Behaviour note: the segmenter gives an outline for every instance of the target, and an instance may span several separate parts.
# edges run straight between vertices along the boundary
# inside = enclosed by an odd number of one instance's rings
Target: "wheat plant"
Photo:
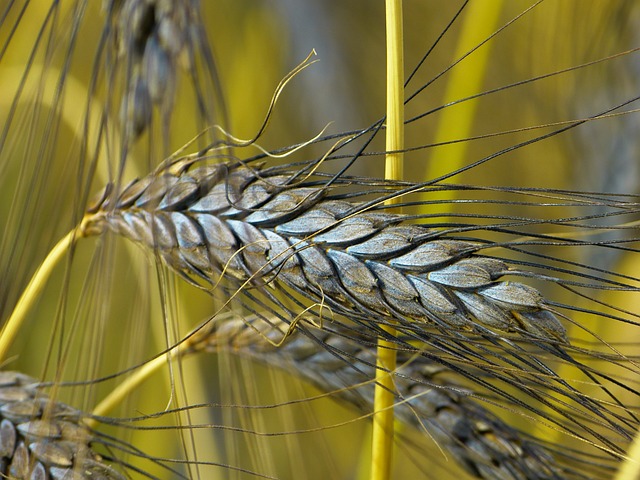
[[[265,2],[128,0],[86,1],[10,0],[0,7],[0,183],[0,319],[0,353],[5,371],[0,386],[2,473],[17,478],[454,478],[633,478],[638,456],[626,453],[639,428],[638,337],[637,58],[638,8],[629,2],[405,2],[404,54],[404,144],[383,139],[393,120],[385,114],[384,2]],[[404,153],[404,174],[384,172],[384,158]],[[371,426],[386,413],[388,423],[369,439]]]

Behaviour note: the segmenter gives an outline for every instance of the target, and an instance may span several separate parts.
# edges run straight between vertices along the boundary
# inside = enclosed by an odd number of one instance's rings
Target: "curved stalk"
[[[38,268],[19,299],[11,315],[4,324],[0,333],[0,361],[4,360],[8,351],[19,331],[24,321],[29,310],[43,289],[53,270],[73,244],[79,235],[76,228],[65,235],[52,249]]]
[[[140,385],[154,373],[167,364],[171,352],[168,352],[150,361],[121,383],[104,398],[92,411],[92,417],[106,416]],[[94,417],[85,422],[92,428],[96,428],[98,422]]]

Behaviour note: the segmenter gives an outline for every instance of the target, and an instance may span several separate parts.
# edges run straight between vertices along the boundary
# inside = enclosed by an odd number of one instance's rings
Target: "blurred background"
[[[259,130],[279,81],[315,49],[314,63],[288,83],[258,144],[269,150],[307,141],[326,129],[327,134],[364,129],[384,116],[385,60],[384,3],[352,0],[303,2],[292,0],[203,0],[181,20],[187,33],[168,62],[155,64],[160,76],[157,99],[141,99],[129,73],[152,68],[135,52],[137,15],[131,4],[152,4],[144,1],[5,1],[0,20],[0,318],[6,319],[36,268],[55,242],[78,223],[88,202],[108,181],[126,182],[155,168],[163,159],[200,135],[185,151],[194,152],[224,135],[207,128],[216,123],[236,138],[251,139]],[[640,11],[636,2],[584,0],[557,2],[473,1],[455,18],[462,2],[405,0],[406,78],[452,20],[456,19],[407,85],[407,104],[406,155],[406,181],[425,182],[561,127],[568,122],[602,114],[638,95]],[[130,421],[122,428],[105,425],[104,430],[158,458],[188,458],[238,467],[276,478],[367,478],[370,420],[328,398],[291,403],[321,393],[292,376],[229,352],[186,359],[150,378],[109,415],[128,418],[182,405],[218,404],[185,414],[159,416],[160,431],[141,431]],[[88,382],[58,391],[59,398],[88,412],[125,377],[97,383],[91,381],[144,362],[219,309],[219,302],[176,279],[145,252],[121,239],[104,236],[78,242],[72,259],[59,265],[29,316],[4,368],[21,371],[37,378]],[[544,198],[526,197],[527,205],[505,204],[515,198],[500,187],[618,193],[622,202],[638,201],[638,117],[635,102],[569,131],[504,154],[442,182],[495,188],[473,192],[448,191],[416,198],[422,202],[446,201],[429,207],[440,220],[464,212],[558,219],[576,215],[575,205],[543,209]],[[399,427],[395,478],[461,478],[453,461],[426,434]],[[621,274],[637,287],[638,254],[607,249],[583,249],[548,254]],[[186,475],[208,478],[252,478],[248,473],[219,466],[203,466],[199,472],[171,464]],[[383,176],[383,155],[360,157],[348,173],[374,177]],[[607,342],[625,341],[632,349],[640,339],[637,326],[606,326]],[[638,294],[613,295],[593,291],[591,297],[637,313]],[[133,454],[126,459],[161,478],[173,478],[166,470]],[[306,147],[297,158],[322,156],[331,141]],[[618,227],[599,239],[620,239],[638,234]],[[552,286],[540,287],[561,302],[578,302]],[[614,227],[636,219],[629,215],[599,220]],[[516,411],[500,413],[532,428]],[[247,158],[260,152],[249,146],[235,154]],[[366,151],[384,151],[382,135]],[[476,98],[442,109],[438,107],[479,94]],[[209,425],[192,431],[174,425]],[[488,197],[498,204],[471,203]],[[558,225],[538,225],[540,233]],[[249,410],[243,405],[276,406]]]

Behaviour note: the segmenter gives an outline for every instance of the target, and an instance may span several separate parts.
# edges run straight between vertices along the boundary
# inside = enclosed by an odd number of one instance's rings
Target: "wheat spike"
[[[449,453],[472,475],[486,479],[565,479],[565,473],[549,453],[516,430],[507,425],[474,398],[473,391],[455,382],[456,374],[442,365],[421,356],[414,356],[408,352],[399,352],[400,367],[393,373],[397,397],[396,414],[400,420],[419,430],[426,430],[430,438]],[[294,373],[320,389],[366,413],[372,411],[376,358],[375,343],[367,344],[366,335],[358,341],[357,331],[347,330],[335,325],[328,329],[318,329],[307,323],[306,335],[296,331],[280,347],[273,346],[287,329],[287,325],[273,318],[266,322],[258,318],[236,319],[213,321],[190,340],[192,352],[210,350],[216,352],[227,349],[238,355]]]
[[[66,405],[49,400],[38,388],[35,380],[25,375],[14,372],[0,372],[0,473],[7,478],[38,480],[86,479],[121,480],[126,478],[104,462],[101,456],[93,450],[92,444],[100,442],[90,430],[82,424],[82,413]]]
[[[440,236],[426,226],[403,223],[404,216],[376,211],[358,211],[359,204],[329,199],[329,191],[321,187],[287,185],[292,176],[269,174],[235,164],[204,166],[192,161],[167,164],[151,175],[128,185],[121,194],[110,193],[88,211],[92,216],[85,221],[85,234],[97,233],[106,228],[157,251],[170,267],[188,276],[203,279],[213,286],[221,272],[243,281],[268,282],[274,279],[317,301],[324,301],[342,313],[355,311],[375,317],[391,318],[415,326],[416,322],[469,332],[502,332],[559,344],[567,343],[565,329],[546,305],[537,291],[523,284],[497,281],[504,275],[516,272],[501,260],[477,255],[485,247],[482,243]]]
[[[196,61],[194,57],[200,54],[207,61],[209,54],[203,27],[198,20],[200,13],[199,2],[190,0],[167,1],[159,0],[110,0],[104,4],[114,29],[111,39],[115,42],[116,58],[110,68],[122,68],[125,73],[123,81],[125,93],[120,108],[120,120],[128,139],[136,139],[151,126],[153,106],[159,107],[166,125],[172,113],[178,79],[179,68],[192,73]]]

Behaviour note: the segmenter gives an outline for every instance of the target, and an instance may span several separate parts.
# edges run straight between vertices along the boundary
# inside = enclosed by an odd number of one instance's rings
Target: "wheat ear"
[[[504,261],[479,254],[488,244],[446,236],[425,226],[408,223],[402,215],[362,209],[360,204],[330,199],[330,188],[290,183],[296,174],[278,174],[245,167],[239,161],[208,166],[204,157],[169,162],[147,177],[132,182],[119,194],[109,185],[98,202],[90,208],[84,222],[83,235],[97,234],[107,229],[157,251],[168,265],[194,282],[203,281],[212,286],[217,284],[220,274],[256,285],[276,280],[318,302],[325,302],[345,315],[356,313],[382,319],[379,324],[392,319],[413,330],[428,326],[445,328],[450,331],[500,334],[559,345],[568,343],[564,327],[537,291],[521,283],[500,281],[501,276],[520,273]]]
[[[163,123],[167,126],[172,114],[180,68],[193,74],[195,70],[196,55],[200,54],[208,62],[210,54],[206,45],[203,26],[199,20],[200,6],[198,1],[185,0],[167,1],[145,1],[133,0],[117,1],[111,0],[105,4],[109,19],[114,29],[112,37],[116,54],[113,65],[124,70],[125,90],[120,108],[120,120],[126,138],[130,141],[134,140],[151,127],[153,107],[158,107],[163,117]]]
[[[396,415],[398,419],[418,430],[423,431],[473,476],[486,479],[556,479],[565,478],[563,468],[544,448],[503,422],[477,399],[473,391],[452,371],[440,364],[410,352],[398,352],[399,366],[394,372],[384,372],[391,378]],[[189,347],[184,352],[199,352],[203,350],[218,352],[226,350],[264,364],[287,371],[314,385],[323,392],[330,392],[332,397],[349,404],[364,413],[374,412],[374,391],[377,366],[375,344],[366,334],[359,338],[357,329],[345,329],[337,325],[322,330],[304,320],[300,320],[301,331],[293,332],[280,347],[274,345],[288,329],[288,325],[276,319],[265,320],[259,317],[237,318],[213,321],[189,340]]]
[[[93,445],[105,443],[83,424],[85,416],[79,411],[62,403],[50,401],[38,387],[36,380],[16,372],[0,372],[0,473],[4,478],[53,480],[72,479],[83,479],[124,480],[125,477],[104,461],[103,457],[94,450]]]
[[[475,477],[487,479],[502,478],[561,479],[571,471],[570,467],[557,462],[545,448],[515,429],[510,427],[482,404],[481,398],[459,374],[436,362],[414,352],[397,352],[400,365],[395,371],[384,371],[393,386],[392,397],[398,419],[419,431],[423,431],[443,450]],[[322,329],[303,318],[299,319],[297,331],[290,332],[290,326],[277,318],[254,316],[244,318],[237,315],[221,315],[204,324],[185,340],[172,354],[183,357],[207,351],[217,353],[226,351],[290,373],[313,385],[333,398],[350,405],[367,416],[375,411],[374,391],[377,366],[375,341],[360,327],[344,328],[338,324]],[[121,385],[94,411],[94,415],[103,415],[123,399],[122,390],[130,391],[167,362],[166,355],[156,359]],[[569,473],[566,478],[580,478]]]

